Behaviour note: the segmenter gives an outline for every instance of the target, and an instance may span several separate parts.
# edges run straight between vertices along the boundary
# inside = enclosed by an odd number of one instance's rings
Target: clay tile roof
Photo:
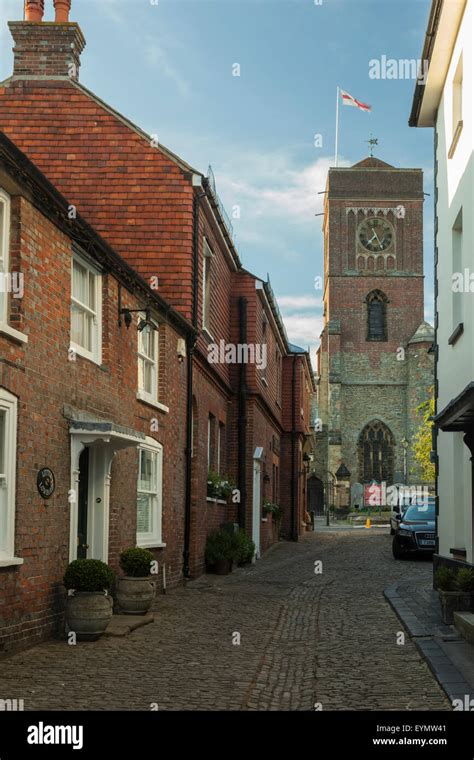
[[[162,146],[154,147],[149,136],[81,85],[71,80],[20,80],[13,78],[0,83],[0,130],[26,155],[69,202],[77,207],[78,213],[133,267],[146,279],[159,275],[161,294],[180,307],[179,298],[187,305],[182,311],[187,315],[191,265],[193,188],[190,176],[197,171]]]
[[[391,165],[381,160],[374,157],[368,157],[355,164],[352,168],[396,168]]]

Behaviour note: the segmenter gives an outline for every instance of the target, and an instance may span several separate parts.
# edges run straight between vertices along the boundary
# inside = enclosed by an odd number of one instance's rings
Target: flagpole
[[[339,96],[340,90],[338,85],[337,87],[337,93],[336,116],[336,126],[335,149],[335,167],[338,168],[338,159],[339,137]]]

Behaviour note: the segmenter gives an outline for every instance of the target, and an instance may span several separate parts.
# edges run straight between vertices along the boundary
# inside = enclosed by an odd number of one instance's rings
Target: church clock
[[[364,249],[372,253],[388,250],[392,244],[394,235],[392,225],[385,218],[374,217],[363,221],[359,227],[358,236],[359,241]]]

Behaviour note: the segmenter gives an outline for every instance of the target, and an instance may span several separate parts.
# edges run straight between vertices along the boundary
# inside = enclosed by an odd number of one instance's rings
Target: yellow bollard
[[[371,522],[370,518],[367,518],[365,527],[366,529],[370,529],[371,527]]]

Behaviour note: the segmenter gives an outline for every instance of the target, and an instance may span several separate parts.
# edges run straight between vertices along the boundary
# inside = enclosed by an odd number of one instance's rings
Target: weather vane
[[[370,152],[370,157],[373,157],[374,147],[379,144],[378,143],[378,139],[373,137],[371,133],[370,139],[366,142],[369,144]]]

